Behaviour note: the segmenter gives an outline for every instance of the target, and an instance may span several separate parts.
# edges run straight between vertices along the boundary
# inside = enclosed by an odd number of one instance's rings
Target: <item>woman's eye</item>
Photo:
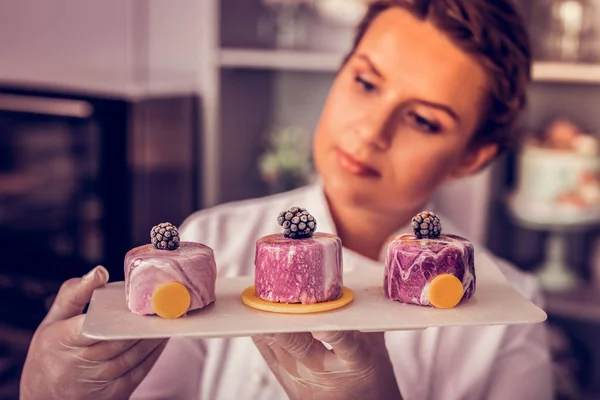
[[[355,78],[355,81],[360,85],[362,90],[367,93],[372,93],[376,91],[377,87],[360,76],[358,74]]]
[[[440,126],[432,122],[416,113],[412,112],[409,116],[412,118],[415,125],[419,130],[430,133],[438,133],[440,130]]]

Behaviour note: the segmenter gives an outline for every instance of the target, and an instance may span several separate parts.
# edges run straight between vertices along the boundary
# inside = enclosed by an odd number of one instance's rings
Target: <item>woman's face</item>
[[[418,20],[402,8],[392,8],[379,15],[367,31],[356,50],[335,79],[318,125],[314,143],[314,159],[329,198],[334,201],[390,213],[411,212],[423,206],[444,179],[468,174],[495,155],[495,147],[471,149],[469,143],[479,123],[486,95],[486,74],[477,61],[457,47],[429,22]]]

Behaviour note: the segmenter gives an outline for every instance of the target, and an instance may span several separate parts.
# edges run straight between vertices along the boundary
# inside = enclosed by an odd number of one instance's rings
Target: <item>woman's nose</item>
[[[383,151],[387,150],[389,147],[391,142],[393,113],[384,109],[366,111],[362,116],[356,127],[356,132],[363,144],[371,147],[376,150]]]

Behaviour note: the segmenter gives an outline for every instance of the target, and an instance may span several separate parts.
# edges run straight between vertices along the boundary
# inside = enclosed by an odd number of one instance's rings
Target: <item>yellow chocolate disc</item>
[[[191,300],[190,294],[186,286],[178,282],[170,282],[159,285],[154,291],[152,297],[152,308],[156,314],[164,318],[172,319],[177,318],[186,313],[189,308]]]
[[[454,307],[461,301],[463,294],[463,287],[461,281],[451,274],[441,274],[433,279],[430,284],[428,295],[429,302],[435,307],[445,309]]]
[[[342,295],[336,300],[312,304],[302,304],[296,303],[292,304],[271,302],[262,299],[255,295],[255,286],[250,286],[241,293],[242,301],[248,306],[259,310],[277,313],[292,314],[303,314],[323,312],[334,310],[342,307],[353,301],[354,297],[353,292],[348,288],[344,286],[342,291]]]

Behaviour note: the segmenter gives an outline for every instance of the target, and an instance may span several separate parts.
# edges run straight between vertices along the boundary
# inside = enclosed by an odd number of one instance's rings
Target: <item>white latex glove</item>
[[[302,333],[265,335],[252,338],[268,365],[291,399],[360,399],[397,400],[402,398],[396,382],[392,365],[385,344],[383,333],[366,333],[350,331],[346,332]],[[330,345],[333,349],[329,351],[321,341]]]
[[[82,278],[77,278],[66,281],[62,286],[49,312],[36,331],[29,348],[21,379],[20,392],[22,400],[39,399],[127,399],[133,391],[146,375],[164,348],[167,340],[153,340],[99,341],[87,339],[81,335],[81,327],[84,320],[83,309],[90,300],[94,289],[105,285],[108,280],[108,271],[102,267],[97,267]]]

